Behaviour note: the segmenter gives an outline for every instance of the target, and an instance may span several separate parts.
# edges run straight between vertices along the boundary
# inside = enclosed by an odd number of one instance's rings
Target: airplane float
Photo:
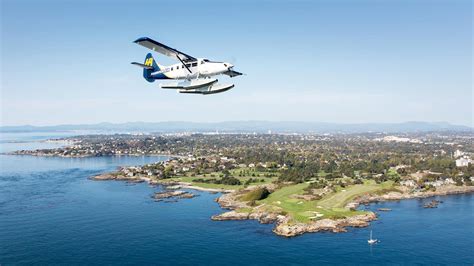
[[[143,77],[149,82],[153,82],[156,80],[179,80],[176,82],[160,84],[161,89],[175,89],[180,93],[201,94],[205,95],[219,93],[226,91],[234,87],[234,84],[218,84],[218,79],[212,77],[219,75],[227,75],[231,77],[242,75],[242,73],[235,71],[232,64],[225,62],[212,61],[205,58],[196,58],[151,39],[147,37],[142,37],[133,42],[152,50],[178,60],[179,63],[168,66],[162,66],[155,61],[151,53],[148,53],[143,64],[135,62],[130,63],[143,68]]]

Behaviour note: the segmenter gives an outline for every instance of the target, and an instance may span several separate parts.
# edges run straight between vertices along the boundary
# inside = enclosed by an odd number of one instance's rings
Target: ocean
[[[436,210],[422,208],[423,203],[432,199],[418,199],[374,204],[364,207],[375,211],[379,208],[391,208],[392,212],[379,212],[379,219],[366,228],[352,228],[346,233],[311,233],[292,238],[283,238],[272,233],[273,225],[264,225],[254,221],[211,221],[210,217],[223,211],[214,200],[220,194],[192,191],[198,197],[171,202],[155,202],[151,197],[153,193],[162,190],[161,186],[152,187],[145,183],[133,184],[117,181],[92,181],[88,177],[112,170],[119,166],[143,164],[167,159],[164,157],[145,157],[54,158],[44,157],[0,155],[0,264],[137,264],[180,265],[281,265],[352,264],[356,265],[405,264],[473,265],[474,261],[474,195],[456,195],[436,198],[443,201]],[[1,153],[18,149],[51,148],[61,144],[40,142],[47,138],[67,135],[67,133],[17,133],[2,135],[0,141]],[[371,229],[380,243],[370,246],[366,243]]]

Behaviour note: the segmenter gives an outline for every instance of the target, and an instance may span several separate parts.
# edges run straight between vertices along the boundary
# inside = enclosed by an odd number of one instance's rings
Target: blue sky
[[[473,126],[472,59],[472,1],[200,1],[44,1],[2,0],[1,5],[1,125],[40,125],[140,121],[195,121],[208,122],[232,120],[286,120],[348,123],[371,122],[442,121]],[[141,70],[129,63],[143,60],[148,50],[132,42],[141,36],[148,36],[193,56],[233,62],[238,70],[248,75],[232,79],[218,77],[222,81],[232,81],[237,87],[225,93],[209,96],[179,94],[173,91],[158,89],[158,83],[148,83],[142,77]],[[155,55],[155,59],[163,64],[175,62],[160,55]]]

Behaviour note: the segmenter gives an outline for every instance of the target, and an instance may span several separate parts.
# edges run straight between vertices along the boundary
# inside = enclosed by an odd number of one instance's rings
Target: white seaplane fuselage
[[[160,84],[161,89],[176,89],[181,93],[208,94],[213,94],[227,91],[235,86],[232,84],[217,84],[218,80],[210,77],[220,75],[230,71],[233,66],[232,64],[225,62],[215,62],[201,58],[196,61],[175,64],[168,66],[164,66],[158,65],[159,70],[151,73],[151,78],[158,80],[179,80],[176,82],[169,82]]]
[[[155,79],[164,79],[185,80],[189,80],[203,78],[209,78],[213,76],[220,75],[230,70],[233,66],[232,64],[225,62],[215,62],[207,59],[201,58],[196,61],[192,62],[186,62],[185,65],[181,63],[171,65],[167,66],[158,65],[160,70],[151,73],[151,76]]]

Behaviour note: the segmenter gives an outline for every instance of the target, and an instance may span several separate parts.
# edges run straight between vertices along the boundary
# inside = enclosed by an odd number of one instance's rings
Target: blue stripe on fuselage
[[[157,73],[159,74],[152,75],[150,76],[154,79],[171,79],[162,73]]]

